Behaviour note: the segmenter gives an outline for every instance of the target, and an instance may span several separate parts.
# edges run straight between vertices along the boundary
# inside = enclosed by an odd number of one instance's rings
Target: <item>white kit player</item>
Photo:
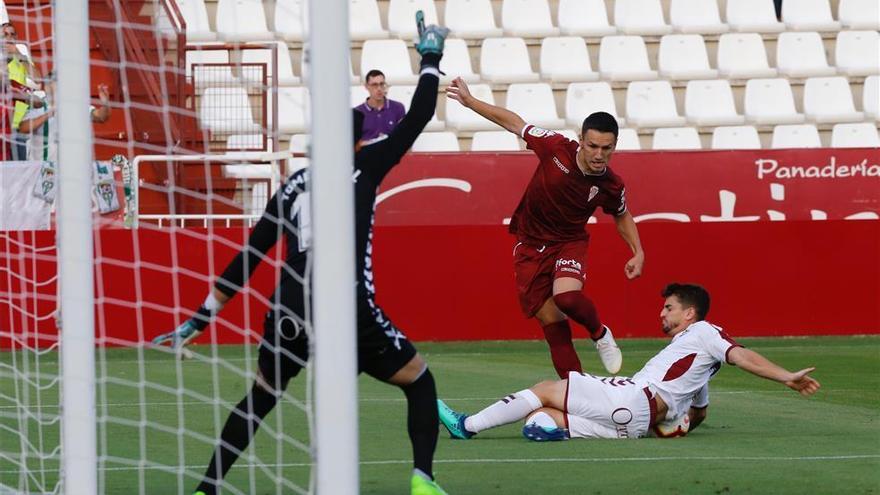
[[[494,404],[471,416],[452,411],[443,401],[438,401],[440,419],[454,439],[467,439],[484,430],[528,418],[522,432],[526,437],[536,441],[559,440],[570,438],[638,438],[647,436],[652,432],[661,437],[680,436],[695,428],[706,418],[709,401],[709,381],[725,362],[737,366],[758,376],[779,382],[805,396],[815,393],[821,385],[809,375],[815,368],[806,368],[796,372],[788,371],[755,352],[740,346],[720,328],[705,321],[710,303],[709,293],[699,285],[672,283],[661,292],[666,301],[660,314],[663,331],[673,340],[632,377],[603,377],[571,371],[567,379],[541,382],[530,388],[507,396]]]

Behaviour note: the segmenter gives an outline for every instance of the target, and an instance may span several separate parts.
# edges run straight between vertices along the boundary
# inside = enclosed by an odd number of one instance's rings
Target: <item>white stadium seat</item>
[[[876,0],[839,0],[838,9],[838,18],[842,25],[849,29],[867,29],[880,30],[880,3]]]
[[[458,131],[499,130],[498,126],[469,109],[464,107],[456,101],[447,98],[446,105],[446,120],[447,128]],[[470,91],[473,96],[483,101],[495,105],[494,97],[489,84],[474,84],[469,86]]]
[[[817,128],[811,124],[803,124],[799,125],[777,125],[774,129],[771,141],[771,148],[775,149],[786,148],[818,148],[822,147],[821,140]]]
[[[457,136],[454,132],[422,132],[417,138],[410,149],[414,152],[456,152],[460,151],[460,147]]]
[[[792,90],[788,79],[779,78],[777,79],[752,79],[747,82],[744,99],[744,111],[747,121],[758,124],[796,124],[804,122],[804,116],[796,111]]]
[[[620,129],[617,142],[615,149],[618,150],[640,150],[641,148],[640,140],[637,133],[634,129],[627,128],[625,129]]]
[[[503,31],[496,26],[492,6],[490,0],[447,0],[444,12],[445,26],[450,29],[454,37],[469,39],[479,39],[502,36]]]
[[[186,23],[186,30],[187,42],[198,42],[215,41],[218,37],[211,29],[206,6],[204,0],[176,0],[179,9]],[[170,31],[172,28],[164,8],[157,7],[156,22],[157,28],[162,31]]]
[[[287,44],[283,42],[274,42],[277,46],[278,82],[278,86],[292,86],[301,84],[300,79],[294,75],[292,64]],[[242,63],[265,63],[267,76],[272,78],[271,49],[248,49],[242,51]],[[243,75],[247,75],[246,71]]]
[[[542,41],[540,55],[540,71],[542,79],[557,82],[593,81],[598,79],[599,75],[592,70],[589,54],[585,40],[581,37],[547,37]]]
[[[672,88],[669,81],[641,81],[631,82],[627,88],[626,101],[627,124],[639,127],[661,127],[680,126],[685,124],[686,119],[678,114]]]
[[[446,75],[441,75],[441,82],[447,83],[452,79],[456,77],[460,77],[467,82],[477,82],[480,78],[478,74],[474,73],[472,68],[470,54],[466,42],[461,39],[448,39],[445,41],[444,54],[440,64],[440,68]]]
[[[483,80],[496,83],[531,82],[539,80],[539,74],[533,71],[530,63],[530,59],[526,45],[522,38],[487,38],[481,43],[480,60],[480,72]]]
[[[685,97],[685,115],[690,123],[699,126],[735,125],[744,123],[746,117],[737,114],[732,90],[730,84],[727,80],[694,80],[688,82]]]
[[[365,101],[369,96],[369,92],[362,84],[357,86],[352,86],[350,93],[351,98],[350,102],[352,107],[356,107],[365,102]]]
[[[723,126],[714,128],[711,147],[713,149],[762,149],[760,138],[757,129],[753,126],[734,126],[726,127]]]
[[[258,148],[262,149],[263,139],[263,134],[233,134],[226,137],[226,149],[233,150],[254,149]]]
[[[379,10],[376,0],[349,0],[349,31],[351,40],[362,40],[383,39],[388,37],[388,32],[382,29]]]
[[[781,32],[785,30],[785,25],[777,20],[773,0],[736,0],[734,1],[727,1],[726,8],[726,19],[728,24],[733,31],[744,32],[771,33]]]
[[[558,11],[558,24],[562,33],[571,36],[579,36],[594,37],[610,35],[617,33],[617,29],[609,24],[606,7],[604,0],[559,0]]]
[[[880,120],[880,76],[873,75],[868,77],[864,80],[863,91],[863,99],[862,103],[864,112],[868,117],[872,117],[876,120]]]
[[[308,47],[304,45],[302,52],[301,63],[300,67],[301,73],[301,78],[303,81],[307,81],[309,72],[308,57],[306,53],[308,51]],[[354,75],[351,65],[349,65],[349,70],[350,80],[352,84],[361,84],[365,81],[361,81],[360,77]]]
[[[207,88],[200,98],[199,118],[200,124],[206,129],[217,134],[228,134],[255,133],[260,131],[260,127],[254,121],[247,93],[243,87],[215,87]]]
[[[509,85],[507,93],[506,108],[519,115],[527,122],[543,128],[550,129],[565,126],[565,121],[559,118],[556,108],[552,90],[549,84],[543,83],[521,83]]]
[[[683,33],[718,34],[729,31],[728,25],[721,22],[718,5],[715,0],[671,0],[670,11],[670,23],[675,31]]]
[[[702,36],[698,34],[674,34],[661,37],[658,58],[658,66],[659,74],[665,78],[675,80],[706,79],[715,79],[718,75],[718,71],[710,68],[705,44]]]
[[[389,84],[415,84],[418,78],[413,72],[406,41],[397,39],[389,40],[368,40],[364,42],[361,57],[360,73],[362,77],[371,70],[378,69],[384,73],[386,80]]]
[[[307,87],[283,87],[278,89],[278,128],[281,133],[290,134],[306,132],[308,128],[309,116],[309,93]]]
[[[655,130],[653,136],[652,149],[657,150],[694,150],[702,148],[700,138],[696,128],[690,127],[679,127],[677,128],[659,128]]]
[[[505,131],[480,131],[474,133],[471,144],[471,151],[517,151],[521,150],[520,140],[515,134]]]
[[[835,74],[836,70],[828,65],[823,42],[818,32],[784,32],[779,35],[777,43],[777,52],[776,59],[778,72],[782,75],[793,77],[826,76]]]
[[[579,137],[577,132],[571,129],[555,129],[554,132],[563,136],[570,140],[577,142],[579,141]]]
[[[262,0],[219,0],[217,4],[216,19],[217,32],[220,38],[226,41],[266,41],[274,39],[274,33],[268,30]]]
[[[672,29],[665,21],[663,15],[663,9],[659,0],[615,0],[614,5],[614,24],[621,33],[635,35],[661,35],[671,33]]]
[[[723,76],[732,79],[765,78],[777,76],[777,69],[770,68],[768,62],[767,55],[761,35],[754,33],[730,33],[719,36],[717,55],[718,72]]]
[[[604,111],[614,116],[618,121],[619,126],[624,126],[624,120],[618,116],[614,97],[611,86],[606,82],[592,82],[590,83],[572,83],[568,85],[566,92],[565,115],[568,124],[579,128],[586,117],[595,112]]]
[[[872,148],[876,148],[880,147],[880,138],[876,125],[872,123],[844,123],[833,126],[831,141],[831,147],[836,148],[855,148],[859,147]]]
[[[599,60],[599,71],[603,78],[615,81],[653,80],[657,78],[657,72],[650,69],[645,41],[641,36],[607,36],[602,38],[600,45]]]
[[[847,79],[841,76],[833,77],[810,78],[806,80],[804,87],[804,112],[807,119],[812,122],[821,123],[856,122],[864,120],[864,114],[855,110],[852,93]]]
[[[416,35],[415,13],[419,10],[424,11],[425,21],[425,25],[435,24],[439,24],[437,12],[434,0],[391,0],[388,4],[388,28],[392,36],[406,40],[413,39]]]
[[[864,31],[842,31],[837,34],[835,53],[835,65],[840,72],[849,76],[865,76],[880,73],[880,34],[875,30],[866,30]]]
[[[300,42],[308,38],[308,0],[275,0],[274,21],[275,30],[284,40]]]
[[[310,134],[295,134],[290,137],[288,145],[288,149],[292,152],[300,154],[304,154],[308,152],[308,150],[310,139]]]
[[[506,36],[515,36],[533,38],[541,38],[558,35],[560,30],[552,25],[548,0],[503,0],[501,14],[502,27]]]
[[[193,77],[193,83],[198,87],[216,86],[218,85],[225,86],[236,81],[231,65],[198,65],[201,64],[229,64],[230,60],[228,51],[223,49],[219,50],[200,50],[197,45],[194,49],[188,49],[185,56],[186,62],[186,75]]]
[[[786,1],[782,3],[782,20],[786,25],[787,29],[798,31],[836,31],[840,30],[841,26],[839,22],[833,20],[830,7],[829,0],[798,0],[794,1]]]
[[[402,103],[406,111],[408,112],[416,86],[408,85],[393,85],[389,87],[386,97],[389,99]],[[445,130],[445,125],[443,121],[439,120],[436,111],[424,129],[427,131],[441,131]]]

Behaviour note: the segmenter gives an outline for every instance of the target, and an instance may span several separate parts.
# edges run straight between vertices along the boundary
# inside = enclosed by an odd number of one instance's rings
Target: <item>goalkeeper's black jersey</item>
[[[310,175],[308,167],[293,173],[269,201],[262,216],[253,229],[244,248],[226,268],[215,287],[230,297],[242,288],[268,250],[284,235],[287,243],[286,263],[282,270],[274,301],[303,318],[304,281],[309,279],[309,255],[311,247]],[[372,234],[377,190],[387,173],[398,163],[432,117],[436,105],[438,78],[434,73],[422,73],[409,111],[388,138],[365,147],[355,154],[353,179],[355,188],[356,230],[356,262],[358,309],[359,320],[366,315],[381,319],[381,312],[375,304],[372,265]],[[319,163],[312,166],[328,166]]]

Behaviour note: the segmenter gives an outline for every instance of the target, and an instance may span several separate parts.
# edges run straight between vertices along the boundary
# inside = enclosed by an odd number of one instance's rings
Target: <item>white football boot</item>
[[[622,354],[615,340],[609,327],[603,325],[605,331],[604,336],[595,342],[596,347],[601,361],[608,373],[615,375],[620,371],[622,364]]]

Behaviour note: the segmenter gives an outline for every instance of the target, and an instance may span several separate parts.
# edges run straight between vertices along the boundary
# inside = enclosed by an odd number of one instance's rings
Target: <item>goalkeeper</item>
[[[154,344],[170,343],[178,352],[189,354],[184,347],[198,336],[224,304],[240,290],[267,251],[284,235],[287,241],[287,258],[270,309],[265,318],[263,339],[259,349],[259,369],[253,387],[229,415],[210,463],[196,494],[214,495],[231,466],[250,442],[265,416],[272,410],[291,379],[305,366],[309,351],[306,316],[307,272],[310,240],[309,220],[300,207],[309,201],[309,173],[307,167],[291,175],[271,199],[243,249],[228,266],[194,316],[172,332],[155,338]],[[357,150],[354,159],[356,230],[358,369],[377,379],[401,387],[407,399],[409,436],[412,444],[414,463],[411,485],[412,495],[445,494],[433,480],[432,463],[438,435],[438,419],[434,379],[424,360],[407,338],[384,314],[375,301],[372,268],[372,228],[377,190],[384,177],[401,159],[434,114],[438,90],[439,68],[447,29],[433,25],[425,28],[421,10],[416,14],[419,36],[416,48],[422,57],[419,81],[409,111],[388,138]],[[362,114],[354,111],[354,140],[359,141],[363,119]]]

